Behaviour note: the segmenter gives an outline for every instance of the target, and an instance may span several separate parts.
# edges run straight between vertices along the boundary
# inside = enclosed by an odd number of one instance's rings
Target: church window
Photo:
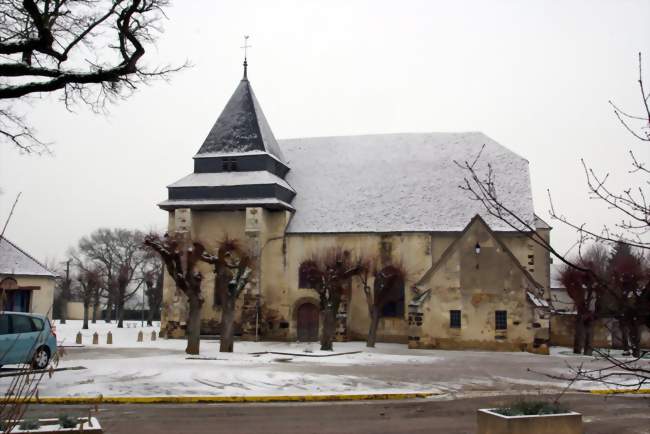
[[[314,271],[317,271],[317,266],[315,262],[311,260],[308,260],[303,262],[300,266],[299,271],[299,281],[298,288],[305,288],[314,289],[314,286],[310,278],[311,277],[313,278],[315,274]]]
[[[237,160],[234,158],[224,158],[222,161],[222,170],[225,171],[237,171],[238,169],[237,164]]]
[[[374,289],[375,297],[379,297],[378,301],[381,306],[381,317],[404,317],[405,307],[404,275],[402,270],[398,267],[388,265],[375,275]]]
[[[499,311],[495,311],[495,329],[498,330],[506,330],[507,328],[507,311],[503,310],[497,310]]]
[[[459,310],[451,310],[449,311],[450,315],[450,328],[461,328],[461,311]]]

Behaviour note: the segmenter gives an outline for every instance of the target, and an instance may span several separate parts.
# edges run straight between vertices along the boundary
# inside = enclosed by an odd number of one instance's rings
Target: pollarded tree
[[[205,303],[201,291],[202,274],[197,270],[197,265],[205,250],[201,244],[196,242],[192,243],[182,234],[171,235],[165,234],[162,238],[155,235],[146,236],[143,243],[159,254],[169,275],[174,281],[177,289],[181,291],[188,299],[189,309],[186,329],[187,341],[186,354],[199,355],[200,345],[201,306]]]
[[[210,255],[205,251],[200,259],[213,266],[215,275],[214,279],[215,283],[214,293],[216,301],[220,304],[222,312],[220,331],[220,352],[232,352],[234,344],[234,326],[236,301],[248,282],[252,271],[250,256],[243,251],[235,240],[226,239],[219,245],[216,255]]]
[[[336,319],[342,297],[351,277],[360,273],[363,267],[359,262],[353,262],[349,252],[338,249],[332,249],[321,257],[316,257],[304,262],[301,268],[301,272],[309,287],[313,289],[318,293],[320,301],[320,312],[322,324],[320,342],[322,351],[333,351],[333,342],[336,330]]]
[[[364,262],[360,267],[358,275],[366,298],[368,310],[370,318],[370,324],[366,343],[367,347],[375,347],[378,325],[384,309],[389,303],[397,303],[403,300],[404,294],[405,272],[402,266],[398,264],[394,265],[387,265],[377,271],[371,262]],[[371,289],[369,281],[371,276],[373,276],[373,283]]]
[[[607,305],[602,308],[604,314],[612,314],[617,320],[620,327],[623,346],[626,353],[631,352],[634,357],[641,357],[641,329],[643,325],[650,324],[648,313],[650,309],[650,278],[647,264],[642,255],[634,253],[628,244],[618,243],[614,246],[612,254],[609,259],[608,268],[609,290],[606,294]]]
[[[163,77],[185,66],[148,68],[142,64],[148,46],[154,45],[161,28],[159,22],[164,16],[164,9],[169,5],[169,0],[5,0],[0,2],[0,51],[3,61],[0,65],[0,137],[25,152],[47,152],[47,145],[38,139],[15,104],[29,97],[59,91],[67,109],[76,102],[87,104],[96,112],[102,111],[107,102],[128,96],[140,85],[158,77]]]
[[[574,353],[589,355],[593,354],[593,331],[595,323],[607,289],[603,284],[606,280],[605,272],[607,261],[607,250],[601,245],[596,244],[589,247],[586,252],[574,261],[579,267],[589,272],[577,268],[566,266],[560,269],[559,278],[573,302],[576,312],[574,332]]]

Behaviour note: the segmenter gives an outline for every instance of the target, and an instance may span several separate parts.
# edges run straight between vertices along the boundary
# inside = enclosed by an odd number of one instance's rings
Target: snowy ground
[[[59,344],[65,348],[65,353],[58,365],[63,368],[82,366],[87,369],[56,372],[53,377],[44,379],[39,390],[40,396],[153,396],[176,395],[289,395],[346,393],[431,392],[456,396],[464,396],[491,393],[558,391],[566,384],[543,374],[567,374],[567,364],[574,365],[585,362],[584,358],[574,357],[563,349],[555,350],[550,357],[525,353],[505,353],[470,351],[410,350],[403,344],[378,344],[376,349],[368,349],[363,342],[335,343],[335,353],[362,351],[356,354],[347,354],[328,357],[307,357],[321,354],[317,343],[235,342],[235,353],[218,353],[218,341],[202,340],[200,358],[189,358],[184,352],[185,340],[151,339],[152,331],[158,331],[157,326],[140,328],[140,322],[129,321],[122,330],[103,322],[91,324],[89,330],[82,330],[80,321],[69,321],[66,325],[56,324]],[[267,351],[301,354],[305,356],[292,356],[273,354],[251,354]],[[75,345],[75,336],[82,331],[82,347]],[[113,345],[105,344],[109,329],[113,335]],[[99,333],[99,345],[92,345],[93,332]],[[576,388],[592,388],[596,386],[581,382]],[[0,378],[0,389],[9,382],[9,378]],[[144,342],[136,342],[140,329],[144,335]]]

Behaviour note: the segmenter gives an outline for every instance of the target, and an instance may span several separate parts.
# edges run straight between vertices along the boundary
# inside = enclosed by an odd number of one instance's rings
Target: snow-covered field
[[[438,391],[432,386],[409,382],[393,382],[365,377],[336,375],[286,370],[287,365],[297,362],[303,365],[333,366],[348,365],[432,364],[439,359],[434,356],[423,356],[366,350],[364,342],[336,343],[336,353],[362,351],[364,352],[327,357],[310,357],[306,355],[332,354],[319,351],[318,343],[242,342],[235,342],[235,353],[218,353],[218,341],[205,340],[201,342],[201,355],[197,358],[190,358],[184,352],[186,341],[178,339],[151,339],[152,330],[158,332],[158,326],[140,328],[140,322],[129,321],[122,330],[113,325],[102,322],[91,324],[89,330],[81,330],[81,321],[67,321],[67,324],[56,324],[57,336],[60,345],[66,347],[58,368],[83,366],[88,369],[56,372],[52,378],[44,380],[39,390],[40,396],[98,396],[229,395],[281,395],[347,393],[380,393],[414,391]],[[305,357],[270,354],[250,354],[269,351],[305,354]],[[78,332],[82,333],[82,348],[76,348],[75,339]],[[106,336],[110,329],[113,336],[113,345],[106,344]],[[96,331],[99,336],[99,345],[92,345],[92,336]],[[139,330],[143,330],[144,342],[136,342]],[[135,357],[127,352],[141,349]]]
[[[40,396],[151,396],[196,395],[241,396],[429,392],[463,396],[487,393],[518,393],[560,390],[567,384],[544,374],[567,375],[567,366],[594,363],[586,358],[573,356],[567,349],[554,349],[550,356],[521,353],[504,353],[472,351],[411,350],[401,344],[379,344],[373,349],[366,348],[364,342],[335,343],[335,355],[330,357],[308,357],[331,352],[320,352],[317,343],[259,342],[235,342],[235,353],[218,353],[218,340],[201,341],[201,355],[189,358],[184,352],[186,341],[181,339],[151,339],[152,332],[158,332],[158,323],[153,327],[140,327],[140,322],[128,321],[123,329],[101,322],[90,324],[90,330],[81,330],[81,321],[68,321],[66,325],[56,324],[58,341],[65,351],[58,367],[66,368],[83,366],[83,370],[67,370],[55,372],[52,378],[44,378],[39,390]],[[572,385],[579,389],[601,388],[601,385],[583,382]],[[106,344],[106,335],[110,330],[113,336],[113,345]],[[75,345],[76,334],[82,332],[82,346]],[[10,378],[0,378],[0,390],[9,383]],[[92,336],[97,331],[100,344],[92,345]],[[140,329],[144,336],[144,342],[136,342]],[[292,353],[296,355],[273,354],[269,352]]]

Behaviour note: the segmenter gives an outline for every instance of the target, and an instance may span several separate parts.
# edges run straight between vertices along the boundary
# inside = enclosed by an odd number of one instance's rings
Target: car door
[[[10,332],[10,315],[3,312],[0,315],[0,365],[11,364],[16,363],[14,355],[12,351],[15,343],[15,337]]]
[[[10,352],[15,353],[16,361],[15,363],[22,363],[29,362],[31,358],[31,355],[36,347],[39,334],[35,329],[30,317],[26,315],[11,314],[11,330],[12,334],[15,338],[15,349]]]

